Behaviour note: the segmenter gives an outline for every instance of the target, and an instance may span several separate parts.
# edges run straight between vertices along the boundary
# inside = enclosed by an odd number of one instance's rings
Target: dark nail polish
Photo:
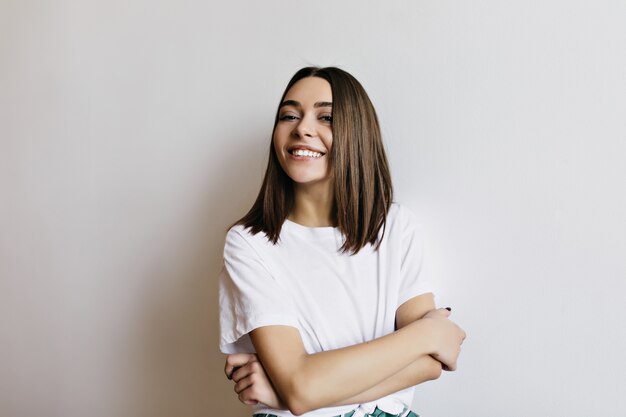
[[[449,311],[451,311],[451,307],[446,307],[445,309]]]

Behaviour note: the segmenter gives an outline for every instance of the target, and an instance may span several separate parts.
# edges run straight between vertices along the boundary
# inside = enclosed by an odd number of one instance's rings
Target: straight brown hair
[[[345,239],[340,251],[355,254],[369,242],[378,250],[385,231],[387,215],[393,198],[393,187],[376,112],[364,88],[352,75],[336,67],[307,67],[299,70],[290,80],[279,102],[279,107],[290,88],[298,81],[307,77],[319,77],[329,82],[332,93],[332,133],[333,139],[329,161],[334,182],[334,209],[336,224]],[[274,245],[278,242],[282,226],[294,206],[294,189],[292,180],[281,167],[274,150],[273,139],[279,116],[279,109],[276,114],[270,145],[268,164],[260,191],[252,207],[247,214],[235,223],[251,229],[252,234],[263,232]]]

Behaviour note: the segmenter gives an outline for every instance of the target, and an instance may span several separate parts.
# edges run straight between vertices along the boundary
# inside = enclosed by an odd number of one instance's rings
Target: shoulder
[[[234,225],[227,231],[225,239],[225,246],[227,247],[234,244],[243,244],[249,240],[249,234],[246,230],[242,225]]]
[[[242,225],[234,225],[226,233],[224,249],[225,254],[230,253],[235,253],[245,251],[254,251],[255,246],[258,245],[258,240],[259,234],[255,235],[251,233],[250,228],[246,228]]]
[[[404,230],[406,231],[407,228],[415,228],[419,226],[419,222],[417,217],[415,213],[409,208],[405,205],[395,202],[393,202],[390,207],[387,217],[387,224],[391,229]]]
[[[246,235],[249,235],[248,229],[246,229],[243,225],[238,224],[234,225],[229,229],[226,234],[226,241],[233,240],[246,239]]]
[[[263,231],[257,233],[253,233],[251,227],[246,227],[240,224],[238,224],[233,226],[227,231],[225,239],[224,250],[224,255],[235,255],[248,253],[258,257],[262,254],[272,250],[277,245],[274,245]]]
[[[247,242],[251,244],[257,244],[261,242],[268,242],[268,238],[264,232],[252,233],[252,228],[244,226],[240,224],[236,224],[229,229],[226,234],[226,242],[233,241],[243,241]]]
[[[419,241],[423,238],[424,232],[422,224],[415,212],[405,205],[393,202],[388,213],[385,229],[385,239],[391,244],[399,244],[402,248],[415,242]]]

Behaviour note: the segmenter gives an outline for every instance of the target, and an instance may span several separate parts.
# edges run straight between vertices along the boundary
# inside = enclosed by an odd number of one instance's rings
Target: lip
[[[296,145],[287,148],[288,153],[293,156],[292,152],[299,149],[312,151],[315,152],[320,153],[323,155],[322,156],[326,154],[327,153],[320,150],[310,146],[304,145]]]

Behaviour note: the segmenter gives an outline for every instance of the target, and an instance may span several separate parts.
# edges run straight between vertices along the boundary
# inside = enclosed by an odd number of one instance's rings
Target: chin
[[[302,185],[311,185],[321,183],[324,181],[323,179],[315,178],[292,177],[292,179],[295,184]]]
[[[294,182],[294,185],[305,186],[329,186],[331,185],[328,178],[310,177],[292,177],[292,181]]]
[[[325,182],[328,178],[326,176],[318,174],[299,172],[301,173],[288,173],[288,175],[294,182],[302,184],[321,182]]]

